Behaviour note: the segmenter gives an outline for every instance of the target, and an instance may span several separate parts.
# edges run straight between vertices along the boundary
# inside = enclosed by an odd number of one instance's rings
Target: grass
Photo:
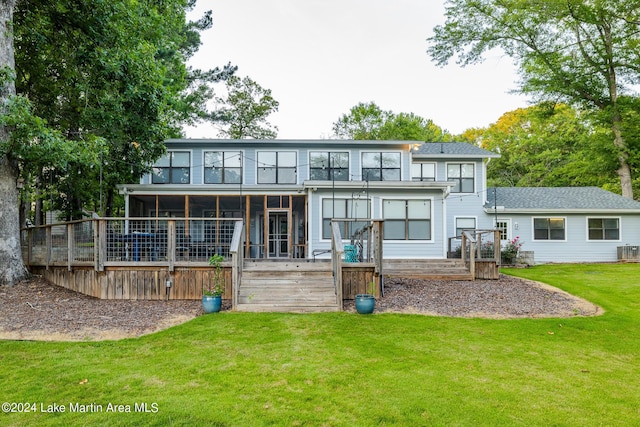
[[[603,316],[589,318],[496,320],[447,318],[384,314],[370,316],[342,313],[312,314],[256,314],[227,312],[203,316],[180,326],[145,337],[116,341],[73,343],[0,341],[0,402],[36,403],[36,412],[0,414],[0,425],[336,425],[549,426],[640,425],[640,264],[607,264],[603,265],[548,265],[525,269],[508,269],[506,273],[545,282],[594,302],[607,310]],[[70,412],[78,405],[102,405],[102,412]],[[41,412],[55,404],[65,408],[65,413]],[[107,412],[111,403],[133,412]],[[147,404],[147,412],[136,412],[136,405]]]

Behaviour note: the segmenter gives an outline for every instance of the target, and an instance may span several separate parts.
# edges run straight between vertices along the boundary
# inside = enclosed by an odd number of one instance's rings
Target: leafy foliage
[[[630,163],[633,134],[628,134],[625,110],[620,101],[620,95],[637,96],[634,88],[640,73],[640,1],[636,0],[620,0],[615,2],[566,0],[543,1],[499,0],[450,0],[446,7],[446,24],[435,27],[428,52],[439,65],[445,64],[454,57],[463,65],[479,62],[485,52],[498,48],[514,59],[519,68],[521,78],[520,91],[536,96],[538,100],[561,101],[599,112],[603,122],[607,123],[608,141],[612,148],[610,152],[616,162],[621,191],[624,196],[631,198],[633,193]]]
[[[249,138],[262,139],[276,139],[278,128],[267,121],[267,117],[278,110],[279,102],[273,98],[271,90],[262,88],[259,84],[248,77],[241,78],[234,76],[227,80],[227,97],[217,97],[216,101],[224,106],[217,112],[224,124],[221,135],[227,137],[237,139]]]
[[[451,135],[444,131],[431,120],[423,118],[412,113],[402,113],[396,114],[391,111],[385,111],[373,102],[368,103],[360,103],[351,108],[349,113],[342,115],[332,126],[333,135],[338,138],[360,140],[402,140],[436,142],[451,140]]]
[[[209,118],[203,103],[213,95],[206,84],[223,79],[235,70],[230,66],[205,72],[186,69],[186,59],[196,51],[200,43],[198,32],[211,26],[210,12],[197,22],[186,22],[186,11],[193,6],[194,1],[174,0],[159,2],[148,0],[126,0],[117,2],[62,0],[50,1],[33,0],[19,3],[15,13],[17,91],[30,99],[32,114],[43,119],[42,123],[67,141],[71,152],[86,154],[71,157],[61,163],[48,155],[40,157],[40,163],[47,166],[40,172],[35,169],[24,169],[23,177],[34,191],[47,191],[55,209],[63,210],[67,218],[76,217],[86,208],[97,207],[100,181],[104,185],[109,213],[114,202],[116,184],[136,181],[164,151],[163,141],[168,137],[179,136],[181,123]],[[23,137],[22,144],[29,146],[31,142]]]
[[[616,166],[615,159],[610,152],[610,145],[602,134],[607,132],[595,124],[589,115],[571,108],[565,104],[542,103],[538,105],[505,113],[497,122],[484,129],[471,129],[462,134],[462,139],[501,154],[500,158],[492,160],[487,166],[488,184],[494,186],[595,186],[603,187],[616,184]]]

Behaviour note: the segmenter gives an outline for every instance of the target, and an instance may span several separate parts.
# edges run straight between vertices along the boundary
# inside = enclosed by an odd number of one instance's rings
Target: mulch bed
[[[41,278],[35,277],[11,287],[0,287],[0,339],[25,340],[86,341],[135,337],[161,330],[185,322],[202,314],[201,302],[197,300],[142,301],[134,300],[102,300],[83,295],[52,284]],[[501,275],[499,280],[453,281],[386,279],[384,296],[377,301],[375,313],[393,312],[443,316],[500,318],[535,317],[564,317],[597,315],[603,313],[599,307],[554,288],[534,282]],[[355,312],[353,302],[345,302],[345,311]],[[229,309],[229,302],[225,302],[222,310]]]

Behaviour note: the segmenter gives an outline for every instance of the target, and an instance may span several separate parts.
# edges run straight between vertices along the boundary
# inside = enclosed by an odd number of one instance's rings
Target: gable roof
[[[494,203],[499,212],[545,213],[550,212],[603,213],[640,213],[640,202],[635,201],[596,187],[497,187],[499,188],[488,188],[486,201],[484,207],[486,212],[494,212]]]
[[[439,157],[448,158],[462,158],[466,157],[471,158],[499,158],[500,155],[490,151],[481,148],[475,145],[464,142],[426,142],[418,145],[414,145],[412,152],[414,158],[428,157],[429,158]]]

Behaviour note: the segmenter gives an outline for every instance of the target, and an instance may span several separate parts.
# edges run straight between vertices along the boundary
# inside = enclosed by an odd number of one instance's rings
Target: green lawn
[[[602,306],[607,313],[596,318],[499,320],[446,318],[385,314],[369,316],[341,313],[295,315],[230,313],[211,314],[162,332],[137,339],[89,343],[0,342],[0,402],[35,403],[35,412],[0,414],[0,425],[326,425],[561,426],[640,426],[640,264],[610,265],[550,265],[504,272],[549,283]],[[122,414],[109,409],[132,410]],[[42,412],[64,408],[66,412]],[[148,412],[137,412],[146,404]],[[84,409],[96,412],[70,412]]]

